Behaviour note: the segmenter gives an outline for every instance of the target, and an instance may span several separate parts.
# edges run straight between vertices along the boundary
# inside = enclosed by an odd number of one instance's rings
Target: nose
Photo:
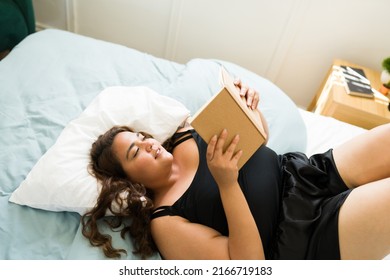
[[[151,141],[143,141],[141,145],[142,145],[145,150],[145,151],[150,152],[151,152],[158,149],[157,145]]]

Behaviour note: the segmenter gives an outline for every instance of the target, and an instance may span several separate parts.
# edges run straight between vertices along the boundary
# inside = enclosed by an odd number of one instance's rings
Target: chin
[[[169,152],[164,149],[160,155],[161,158],[164,158],[173,160],[173,155]]]
[[[160,159],[163,159],[164,163],[164,165],[166,165],[170,167],[170,169],[172,169],[173,163],[173,156],[172,154],[168,152],[164,152],[162,156],[164,156]]]

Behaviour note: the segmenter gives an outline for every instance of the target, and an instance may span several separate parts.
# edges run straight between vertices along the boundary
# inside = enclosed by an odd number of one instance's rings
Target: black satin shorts
[[[285,260],[290,259],[314,259],[327,260],[340,259],[340,255],[338,231],[338,218],[340,208],[351,191],[345,184],[341,178],[335,165],[333,157],[332,149],[322,154],[318,154],[314,155],[309,158],[305,155],[301,153],[289,153],[279,156],[281,166],[283,189],[282,187],[281,206],[278,222],[278,226],[272,248],[272,258]]]

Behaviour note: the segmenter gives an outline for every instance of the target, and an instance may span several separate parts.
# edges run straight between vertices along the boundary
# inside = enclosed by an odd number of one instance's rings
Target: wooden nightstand
[[[380,79],[380,73],[366,67],[337,59],[334,62],[316,95],[307,109],[321,115],[329,116],[348,123],[368,129],[390,122],[390,112],[388,109],[388,103],[376,98],[372,99],[368,98],[352,96],[347,94],[345,87],[340,78],[338,79],[334,71],[334,66],[344,65],[363,69],[373,88],[378,90],[381,84]]]

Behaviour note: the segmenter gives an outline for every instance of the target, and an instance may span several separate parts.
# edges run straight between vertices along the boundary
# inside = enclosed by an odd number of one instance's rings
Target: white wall
[[[67,22],[67,17],[68,13],[67,6],[67,0],[33,0],[34,9],[36,21],[36,28],[39,30],[46,28],[50,28],[52,27],[66,30],[68,29]]]
[[[390,7],[390,0],[239,0],[84,0],[33,0],[38,26],[64,29],[88,36],[121,44],[161,57],[183,63],[195,57],[224,59],[241,65],[271,80],[285,91],[299,106],[306,107],[316,92],[334,58],[342,58],[379,70],[381,62],[384,58],[390,56],[390,38],[388,28],[388,11]]]

